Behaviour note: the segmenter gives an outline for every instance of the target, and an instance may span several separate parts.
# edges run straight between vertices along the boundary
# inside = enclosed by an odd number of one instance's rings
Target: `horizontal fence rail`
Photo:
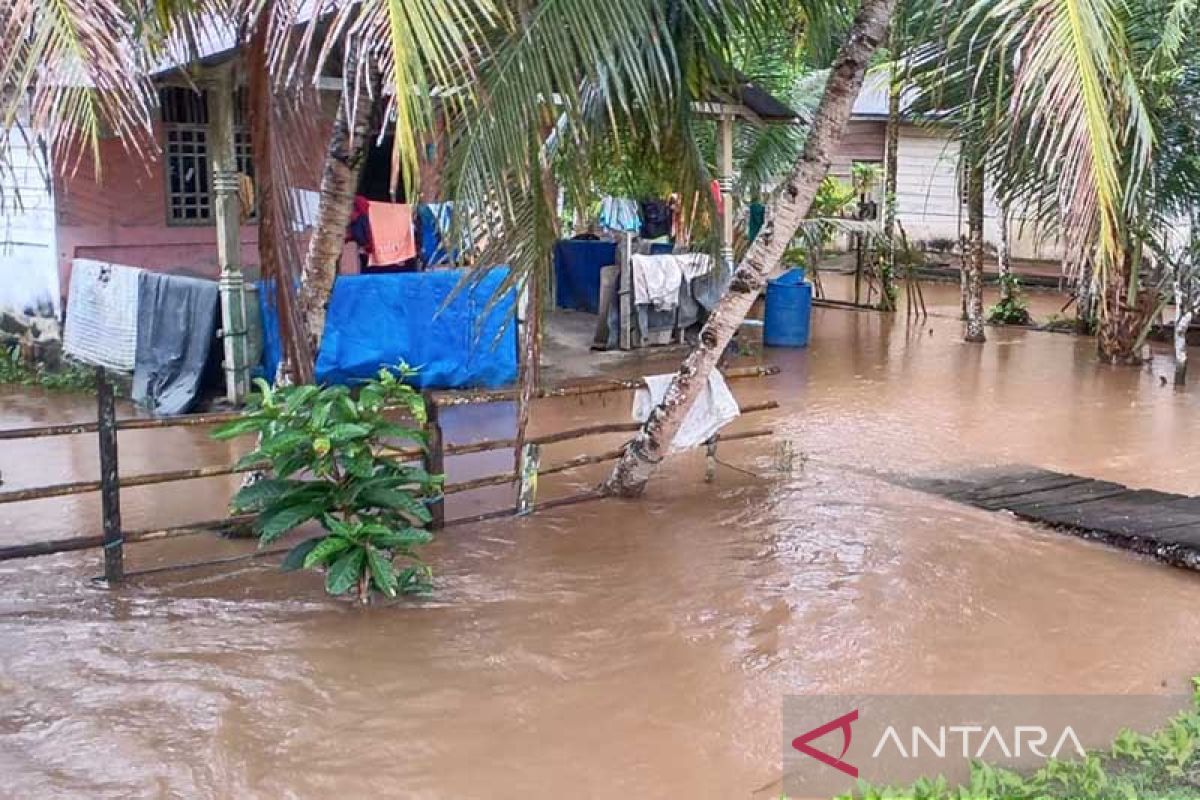
[[[287,550],[261,550],[248,555],[126,573],[123,569],[121,551],[124,544],[167,540],[204,533],[230,533],[249,528],[255,516],[244,514],[172,527],[121,531],[118,490],[251,472],[269,465],[215,465],[121,477],[116,468],[116,432],[213,425],[241,418],[241,412],[184,415],[154,419],[114,419],[107,377],[98,369],[99,422],[0,430],[0,441],[100,433],[102,478],[0,492],[0,504],[22,502],[101,491],[104,501],[102,511],[105,533],[0,547],[0,561],[103,548],[105,552],[105,580],[116,584],[126,577],[249,560]],[[488,440],[458,444],[444,443],[439,415],[440,408],[477,403],[506,402],[516,398],[513,390],[485,392],[424,392],[429,415],[426,422],[427,448],[383,446],[390,456],[406,460],[421,460],[430,474],[444,474],[444,458],[532,446],[534,454],[540,447],[596,436],[636,432],[642,425],[636,422],[599,423],[531,437]],[[529,504],[528,508],[506,508],[462,518],[445,520],[445,497],[487,487],[520,484],[530,476],[545,476],[619,459],[623,447],[543,466],[534,459],[525,478],[517,470],[446,484],[441,495],[429,501],[435,530],[599,498],[596,491]],[[550,388],[537,393],[538,398],[584,397],[646,388],[643,379],[601,381]],[[777,375],[775,366],[730,369],[723,374],[728,381]],[[715,437],[709,446],[711,456],[717,444],[772,435],[771,429],[757,429]],[[747,415],[779,408],[777,401],[767,401],[740,406],[740,414]]]

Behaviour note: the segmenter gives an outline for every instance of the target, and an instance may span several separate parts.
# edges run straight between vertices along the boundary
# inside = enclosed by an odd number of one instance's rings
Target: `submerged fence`
[[[182,415],[173,417],[117,419],[112,385],[105,370],[97,368],[97,422],[0,430],[0,441],[28,440],[96,433],[100,458],[100,478],[0,492],[0,505],[96,492],[101,494],[101,533],[0,547],[0,561],[103,548],[105,581],[114,586],[133,576],[191,567],[214,565],[286,552],[287,548],[255,552],[251,554],[129,573],[124,570],[124,545],[209,533],[228,533],[251,524],[254,515],[236,515],[181,526],[139,530],[122,529],[119,490],[250,472],[264,465],[223,464],[121,477],[118,454],[118,434],[123,431],[209,426],[239,419],[239,412]],[[425,392],[427,447],[387,448],[390,454],[403,460],[420,461],[431,474],[444,474],[446,457],[531,447],[524,476],[514,470],[444,485],[442,494],[430,501],[433,530],[599,498],[597,491],[536,503],[536,478],[619,459],[623,448],[577,457],[554,464],[540,465],[539,447],[600,435],[637,432],[640,422],[612,422],[585,426],[518,440],[512,437],[459,444],[445,443],[439,410],[460,405],[514,401],[514,390],[482,392]],[[518,499],[514,507],[448,520],[445,513],[447,496],[478,489],[506,485],[519,485]],[[601,381],[555,387],[538,392],[536,398],[588,397],[645,388],[644,380]],[[778,374],[776,367],[748,367],[725,371],[726,380],[742,380]],[[718,443],[770,436],[771,429],[757,429],[715,437],[708,447],[710,460]],[[776,408],[779,403],[770,401],[739,406],[743,416]]]

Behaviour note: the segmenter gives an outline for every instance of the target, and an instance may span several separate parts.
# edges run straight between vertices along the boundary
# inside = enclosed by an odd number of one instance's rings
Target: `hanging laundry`
[[[368,262],[370,267],[381,267],[397,264],[415,258],[417,253],[413,231],[412,206],[405,204],[397,204],[369,201],[368,210],[372,248]]]
[[[462,252],[470,250],[472,245],[470,229],[463,227],[459,249],[448,249],[443,239],[449,236],[454,224],[454,203],[450,202],[422,204],[418,210],[418,230],[421,259],[427,267],[431,266],[458,263]]]
[[[659,311],[670,311],[678,307],[681,288],[685,283],[708,274],[712,268],[712,258],[702,254],[681,254],[677,255],[635,255],[631,257],[631,264],[634,300],[635,306],[648,305]]]
[[[673,214],[669,202],[662,200],[652,199],[641,201],[640,206],[641,223],[640,234],[642,238],[651,240],[669,236],[671,234]]]
[[[719,180],[715,179],[710,182],[710,190],[714,203],[716,212],[718,216],[724,214],[724,197],[722,193]]]
[[[86,363],[126,373],[133,372],[136,359],[139,298],[139,276],[144,270],[85,259],[75,259],[72,263],[64,336],[64,353]]]
[[[748,220],[748,238],[751,242],[755,240],[765,221],[765,205],[759,202],[754,202],[749,205]]]
[[[293,215],[292,228],[294,232],[301,232],[315,227],[318,219],[320,194],[316,191],[300,189],[292,189],[291,194]]]
[[[350,220],[347,226],[344,242],[354,242],[358,247],[361,265],[365,265],[367,260],[373,249],[369,219],[369,208],[370,202],[363,195],[355,195]]]
[[[638,205],[634,200],[626,198],[617,198],[606,196],[602,199],[599,217],[599,222],[602,227],[610,230],[630,232],[638,232],[641,227],[641,220]]]
[[[159,415],[183,414],[190,409],[199,393],[202,379],[219,323],[219,295],[217,282],[188,277],[144,272],[140,275],[136,357],[132,388],[132,400]]]

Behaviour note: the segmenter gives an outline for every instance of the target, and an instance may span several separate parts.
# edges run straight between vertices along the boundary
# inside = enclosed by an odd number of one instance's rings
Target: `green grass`
[[[90,394],[95,392],[95,375],[91,368],[76,362],[66,361],[60,369],[50,370],[39,364],[30,364],[23,359],[19,348],[15,346],[0,351],[0,385],[38,387],[57,392]]]

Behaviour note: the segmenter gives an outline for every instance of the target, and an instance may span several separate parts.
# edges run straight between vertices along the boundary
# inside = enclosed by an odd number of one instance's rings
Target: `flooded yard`
[[[776,436],[723,446],[720,458],[761,478],[722,466],[714,484],[703,483],[703,459],[692,453],[669,462],[641,502],[603,501],[447,530],[425,553],[438,574],[434,595],[362,609],[324,597],[318,575],[278,573],[266,562],[155,575],[113,592],[89,583],[101,570],[97,551],[0,563],[0,795],[18,798],[98,797],[723,798],[778,796],[781,699],[787,694],[823,691],[1061,693],[1185,691],[1200,666],[1200,576],[891,484],[887,474],[941,474],[1005,463],[1027,464],[1169,491],[1200,495],[1200,474],[1186,456],[1200,448],[1200,390],[1162,386],[1172,367],[1165,354],[1141,370],[1098,365],[1090,341],[1062,335],[990,329],[985,347],[962,345],[957,321],[940,315],[911,325],[901,316],[817,308],[810,349],[766,352],[781,375],[732,385],[742,403],[776,398],[781,408],[737,423],[739,429],[772,425]],[[0,444],[5,489],[92,478],[97,473],[94,436]],[[139,528],[221,517],[236,480],[219,478],[123,492],[125,526]],[[236,450],[195,430],[122,433],[123,473],[229,462]],[[99,532],[98,497],[87,496],[0,506],[0,530],[7,543]],[[92,401],[25,394],[0,394],[0,427],[91,419]],[[195,537],[127,548],[130,570],[244,553],[246,542]],[[603,401],[545,400],[534,410],[535,429],[550,431],[629,415],[628,394]],[[446,411],[449,440],[498,437],[513,424],[510,406]],[[545,479],[543,494],[561,497],[592,485],[605,473],[598,466]],[[489,490],[451,498],[448,516],[464,516],[508,502],[505,491]],[[510,456],[452,460],[455,480],[503,471]],[[543,458],[550,462],[614,446],[612,437],[554,446]],[[775,472],[782,441],[799,453],[790,475]]]

